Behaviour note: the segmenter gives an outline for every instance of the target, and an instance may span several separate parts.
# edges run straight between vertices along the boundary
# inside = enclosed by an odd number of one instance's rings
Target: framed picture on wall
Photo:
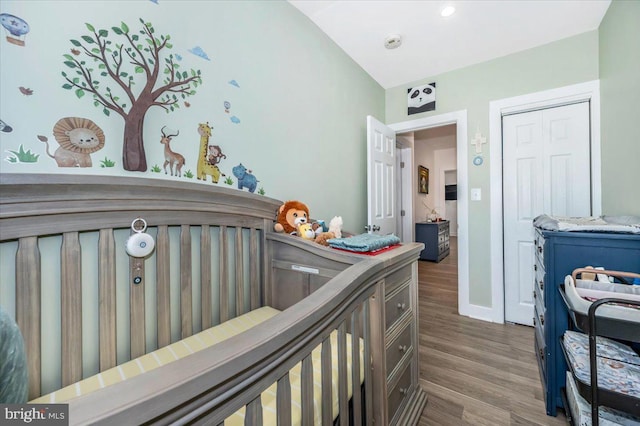
[[[422,166],[418,166],[418,187],[419,193],[421,193],[428,194],[429,180],[429,169]]]
[[[408,108],[407,113],[410,115],[435,110],[436,106],[436,83],[432,81],[432,83],[410,88],[408,90],[407,98]]]

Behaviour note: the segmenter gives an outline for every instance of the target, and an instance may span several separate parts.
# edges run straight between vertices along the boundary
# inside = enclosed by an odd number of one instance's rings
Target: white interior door
[[[396,187],[395,183],[396,155],[396,132],[371,116],[367,116],[367,165],[368,205],[368,220],[367,227],[368,232],[374,232],[384,234],[396,233]]]
[[[533,317],[534,253],[532,219],[543,213],[555,216],[587,216],[591,214],[591,189],[589,105],[585,102],[577,104],[511,115],[503,117],[503,186],[505,321],[531,325]]]

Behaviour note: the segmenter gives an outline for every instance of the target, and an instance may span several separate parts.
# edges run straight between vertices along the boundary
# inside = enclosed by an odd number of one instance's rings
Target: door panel
[[[368,220],[369,232],[376,232],[382,234],[396,233],[396,187],[395,183],[396,151],[395,131],[391,129],[371,116],[367,116],[367,122],[368,198]]]
[[[534,232],[532,222],[535,217],[544,213],[556,216],[590,216],[591,198],[589,120],[589,103],[571,105],[507,116],[503,117],[503,198],[505,313],[505,321],[532,325],[533,311],[534,254],[533,247]]]

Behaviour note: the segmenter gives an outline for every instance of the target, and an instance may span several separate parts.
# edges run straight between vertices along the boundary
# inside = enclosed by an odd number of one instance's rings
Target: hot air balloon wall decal
[[[79,99],[88,94],[92,94],[94,107],[101,108],[106,117],[115,112],[125,121],[123,143],[123,166],[126,171],[147,171],[147,163],[143,139],[143,126],[146,113],[152,106],[157,106],[169,113],[180,107],[180,98],[185,99],[196,94],[196,89],[202,82],[200,70],[182,71],[173,54],[165,54],[173,48],[170,35],[158,35],[152,24],[140,18],[141,28],[137,31],[132,30],[123,22],[110,30],[98,29],[87,23],[86,27],[89,33],[71,41],[74,49],[81,51],[81,55],[64,54],[64,64],[69,70],[61,72],[65,82],[62,87],[73,92]],[[143,88],[135,91],[135,86]]]
[[[0,15],[0,23],[7,33],[6,40],[10,43],[19,46],[25,46],[25,35],[29,32],[30,28],[27,22],[16,16],[2,12]]]

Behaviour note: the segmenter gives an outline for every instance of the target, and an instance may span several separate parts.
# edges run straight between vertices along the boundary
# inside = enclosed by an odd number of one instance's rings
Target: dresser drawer
[[[544,290],[545,270],[543,265],[537,257],[534,265],[535,287],[539,292],[542,297],[542,300],[544,300]]]
[[[534,282],[534,287],[533,292],[534,302],[536,307],[540,313],[544,313],[546,309],[545,307],[544,300],[544,295],[538,284],[537,280],[535,281]]]
[[[391,293],[387,298],[385,305],[385,329],[387,330],[405,313],[411,310],[411,291],[410,293],[411,285],[410,287],[411,281],[407,281]]]
[[[406,396],[411,394],[412,388],[412,379],[411,374],[413,367],[413,362],[407,365],[399,380],[388,393],[388,423],[391,423],[402,404]]]
[[[536,229],[534,240],[535,251],[535,255],[538,260],[539,258],[539,263],[544,265],[544,238],[542,234],[539,230]]]
[[[404,283],[410,279],[412,275],[412,269],[411,265],[407,265],[391,273],[385,277],[385,292],[387,295],[391,293],[398,286]]]
[[[545,317],[545,311],[539,312],[537,304],[534,308],[534,317],[533,319],[534,327],[540,327],[543,331],[544,329]]]
[[[411,352],[413,347],[412,341],[413,331],[413,323],[409,323],[405,327],[391,342],[386,349],[386,366],[387,378],[391,376],[398,365],[405,355]]]
[[[541,380],[543,387],[543,391],[546,392],[546,380],[547,364],[545,360],[546,354],[546,347],[544,343],[544,338],[538,333],[536,328],[534,345],[535,352],[539,367]]]

